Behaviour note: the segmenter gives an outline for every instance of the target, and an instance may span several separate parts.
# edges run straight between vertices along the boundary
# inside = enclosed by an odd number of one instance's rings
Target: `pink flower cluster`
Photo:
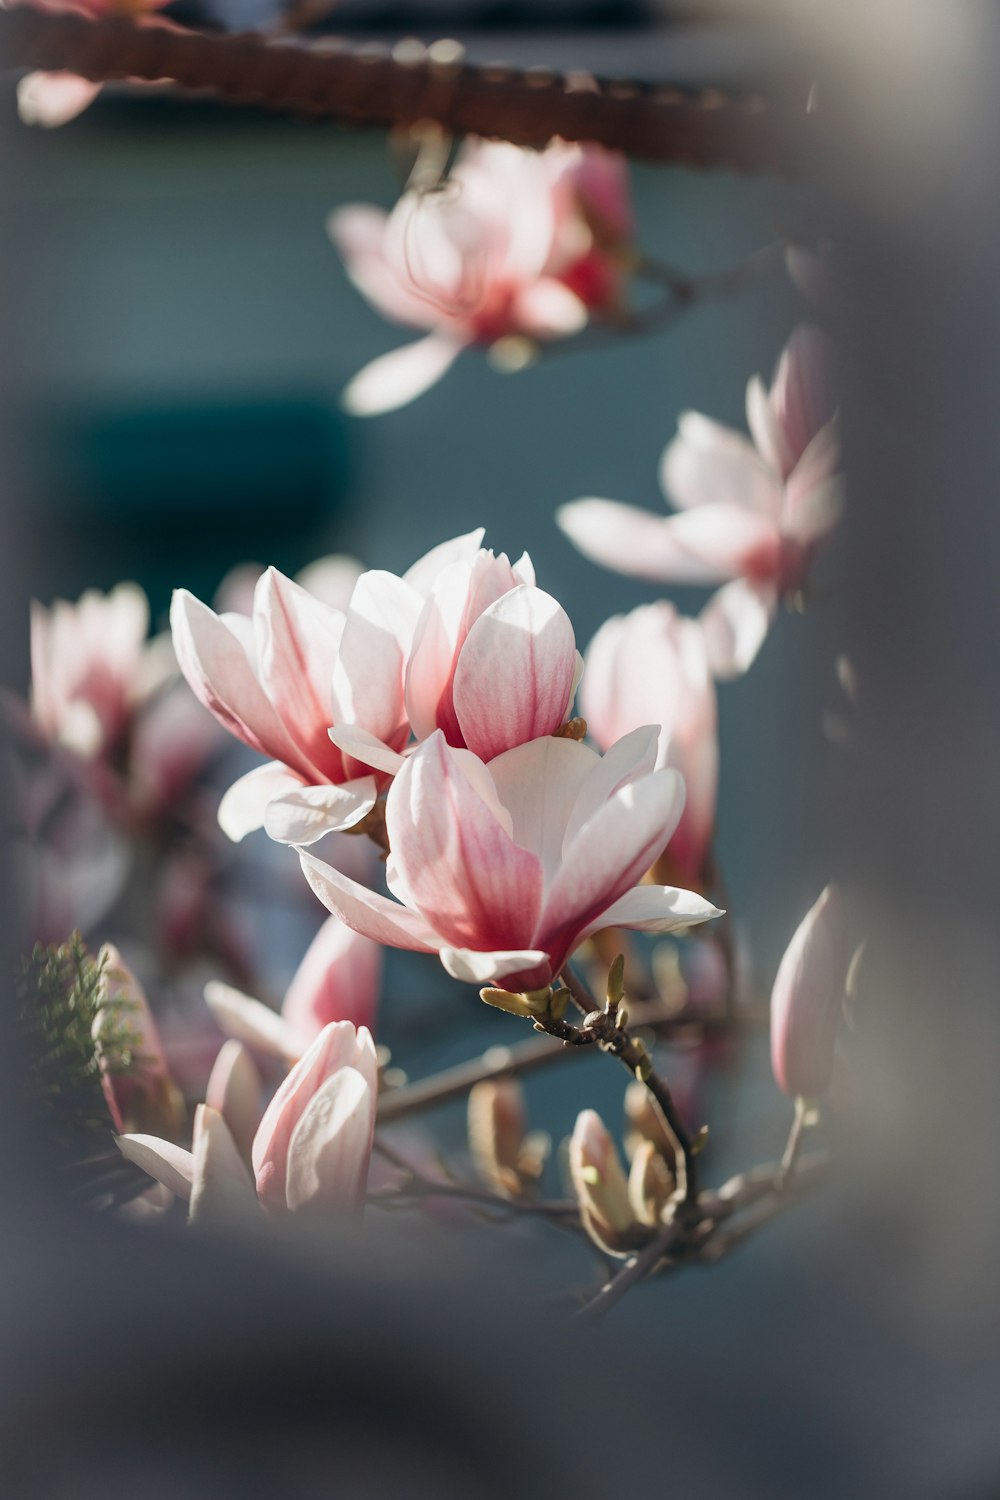
[[[317,1207],[359,1210],[363,1201],[371,1150],[377,1082],[377,1059],[368,1022],[374,1017],[381,975],[381,950],[331,917],[322,925],[289,987],[280,1013],[219,983],[208,984],[206,998],[221,1027],[233,1034],[217,1054],[203,1102],[196,1110],[191,1152],[175,1143],[182,1126],[176,1112],[168,1117],[161,1103],[171,1086],[153,1022],[136,981],[112,950],[107,959],[111,1003],[123,995],[131,1003],[144,1060],[136,1075],[106,1076],[105,1089],[123,1154],[174,1195],[189,1202],[192,1219],[224,1221],[264,1207],[271,1214]],[[265,1109],[263,1080],[255,1059],[282,1058],[287,1072]],[[167,1135],[143,1134],[154,1121]],[[98,1049],[104,1026],[94,1025]]]
[[[303,851],[302,866],[315,893],[345,924],[377,942],[438,954],[453,976],[516,990],[542,988],[554,979],[579,941],[603,926],[626,926],[663,932],[692,925],[718,914],[709,901],[673,886],[640,884],[674,833],[684,806],[684,782],[659,751],[660,726],[642,726],[609,744],[604,757],[560,732],[570,713],[579,666],[572,626],[557,600],[537,588],[529,558],[514,564],[481,548],[479,531],[438,546],[401,577],[374,571],[360,576],[345,612],[321,604],[271,569],[257,585],[253,617],[218,616],[181,590],[171,614],[178,660],[198,697],[237,737],[275,759],[241,779],[224,797],[219,820],[234,837],[263,824],[273,836],[302,848],[328,831],[383,816],[390,900]]]
[[[238,739],[273,759],[236,782],[223,800],[219,822],[235,840],[263,825],[275,839],[303,846],[333,830],[353,827],[372,812],[413,735],[421,741],[440,728],[451,746],[488,758],[530,739],[555,732],[567,717],[579,663],[572,626],[558,602],[537,587],[527,555],[515,564],[480,547],[480,530],[438,546],[401,576],[373,570],[359,576],[345,611],[321,602],[272,568],[256,586],[252,617],[215,613],[184,590],[176,592],[170,616],[178,661],[197,697]]]
[[[224,1046],[210,1080],[206,1102],[197,1108],[191,1152],[161,1137],[128,1133],[117,1139],[123,1154],[176,1196],[189,1202],[192,1220],[223,1223],[264,1210],[279,1214],[316,1208],[358,1210],[363,1203],[374,1127],[378,1063],[370,1032],[342,1021],[328,1023],[288,1074],[263,1112],[260,1108],[261,1082],[249,1054],[237,1041]]]
[[[469,140],[446,182],[431,190],[408,189],[389,214],[370,205],[347,205],[332,213],[327,226],[352,281],[375,308],[392,321],[432,331],[425,338],[373,361],[351,381],[344,403],[355,413],[369,415],[391,410],[419,396],[443,374],[463,349],[474,344],[489,345],[511,335],[541,341],[577,332],[593,313],[608,313],[620,306],[633,224],[625,160],[598,147],[553,141],[543,153],[531,152],[506,143]]]

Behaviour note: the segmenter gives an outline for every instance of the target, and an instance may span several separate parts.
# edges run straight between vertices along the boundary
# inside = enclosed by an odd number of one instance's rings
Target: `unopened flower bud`
[[[540,1016],[550,1008],[551,992],[550,988],[522,993],[516,993],[489,986],[480,989],[480,997],[485,1003],[518,1016],[525,1017]]]
[[[525,1115],[523,1093],[519,1084],[513,1078],[480,1082],[470,1091],[468,1103],[468,1126],[470,1150],[477,1169],[483,1179],[505,1196],[518,1196],[522,1190],[519,1162],[524,1137]]]
[[[663,1214],[677,1187],[676,1177],[652,1141],[644,1140],[638,1146],[633,1157],[628,1180],[628,1198],[634,1214],[643,1224],[653,1226],[662,1221]]]
[[[102,1086],[116,1130],[160,1133],[171,1139],[181,1132],[184,1110],[182,1098],[171,1078],[156,1025],[140,983],[127,966],[116,947],[107,943],[101,950],[98,961],[101,967],[101,995],[91,1030],[101,1074]]]
[[[636,1136],[635,1151],[644,1140],[652,1144],[671,1170],[675,1171],[679,1150],[678,1145],[662,1111],[647,1087],[637,1080],[629,1084],[626,1090],[624,1104],[626,1117]]]
[[[780,1088],[790,1096],[814,1100],[825,1096],[831,1083],[837,1027],[844,999],[850,955],[842,902],[837,887],[830,884],[804,918],[788,946],[775,979],[771,1003],[771,1049],[773,1074]]]
[[[599,1115],[594,1110],[584,1110],[578,1116],[570,1142],[569,1161],[573,1189],[579,1205],[583,1224],[591,1238],[604,1250],[616,1256],[625,1255],[648,1237],[647,1229],[637,1218],[630,1202],[626,1178],[615,1147]]]

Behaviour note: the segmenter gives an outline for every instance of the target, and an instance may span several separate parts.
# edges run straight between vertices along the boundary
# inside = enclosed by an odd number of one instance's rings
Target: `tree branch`
[[[444,1070],[428,1078],[380,1093],[378,1104],[378,1121],[383,1124],[461,1098],[477,1083],[531,1072],[565,1058],[569,1051],[560,1039],[552,1036],[537,1036],[511,1046],[492,1046],[480,1057]],[[665,1012],[660,1002],[630,1008],[633,1025],[654,1030],[661,1036],[683,1036],[687,1038],[758,1030],[767,1025],[767,1012],[747,1009],[733,1019],[687,1011]]]
[[[829,1171],[830,1159],[824,1152],[802,1160],[794,1179],[783,1186],[778,1184],[779,1165],[769,1164],[732,1179],[716,1192],[704,1195],[700,1205],[706,1212],[695,1224],[674,1217],[574,1315],[578,1321],[598,1321],[635,1286],[654,1275],[686,1266],[714,1264],[790,1205],[793,1195],[799,1195],[816,1184]]]
[[[540,149],[555,135],[602,144],[636,158],[696,168],[757,172],[788,171],[803,154],[816,126],[804,111],[772,106],[758,96],[733,97],[713,89],[695,93],[632,81],[597,81],[587,75],[463,62],[461,51],[442,43],[425,50],[407,43],[390,51],[331,38],[310,44],[280,36],[206,34],[147,19],[138,22],[119,17],[91,20],[72,13],[49,13],[23,6],[0,11],[0,56],[7,67],[67,71],[97,82],[113,80],[170,81],[184,89],[213,92],[224,101],[386,129],[432,120],[453,135],[477,134]]]

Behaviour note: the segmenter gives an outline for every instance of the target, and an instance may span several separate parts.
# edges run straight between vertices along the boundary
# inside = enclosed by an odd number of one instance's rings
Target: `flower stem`
[[[590,1029],[602,1050],[618,1058],[631,1074],[643,1082],[659,1106],[680,1147],[685,1169],[685,1188],[682,1206],[689,1210],[696,1208],[698,1197],[698,1171],[695,1144],[681,1116],[668,1086],[652,1067],[646,1047],[619,1024],[616,1011],[603,1011],[580,979],[567,966],[562,975],[563,981],[577,1007],[587,1018],[583,1035]],[[549,1030],[544,1017],[535,1024],[541,1029]],[[564,1038],[573,1042],[575,1036]]]

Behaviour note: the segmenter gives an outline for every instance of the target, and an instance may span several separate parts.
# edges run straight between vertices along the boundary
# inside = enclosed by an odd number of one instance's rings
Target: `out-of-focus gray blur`
[[[829,604],[813,619],[781,622],[754,673],[724,704],[722,840],[736,899],[763,943],[762,970],[788,933],[782,916],[833,869],[872,931],[852,1055],[857,1059],[836,1184],[724,1264],[632,1293],[603,1330],[572,1337],[537,1314],[531,1268],[484,1236],[473,1276],[459,1251],[409,1260],[385,1233],[289,1268],[263,1249],[215,1245],[72,1217],[42,1176],[9,1089],[1,1100],[9,1230],[2,1283],[5,1459],[12,1495],[324,1493],[617,1493],[630,1489],[700,1496],[990,1496],[1000,1490],[997,1093],[996,801],[992,779],[1000,716],[996,632],[1000,219],[995,187],[1000,19],[990,6],[881,2],[846,7],[800,39],[819,74],[825,148],[809,178],[838,251],[838,336],[850,501]],[[361,430],[329,415],[336,390],[362,361],[398,341],[349,291],[322,234],[322,213],[338,199],[394,194],[381,139],[146,106],[148,113],[111,102],[60,138],[4,133],[9,210],[3,238],[7,410],[6,491],[23,511],[4,517],[11,571],[3,595],[4,680],[17,681],[28,590],[114,580],[120,557],[102,559],[99,538],[134,527],[135,515],[88,520],[51,518],[54,459],[86,452],[106,507],[127,488],[107,480],[115,421],[146,422],[167,456],[192,411],[257,411],[246,432],[293,420],[318,456],[284,510],[306,547],[322,537],[389,568],[404,564],[425,542],[483,520],[498,546],[530,548],[585,639],[604,615],[649,595],[582,562],[553,532],[553,505],[585,490],[656,504],[655,462],[682,405],[736,421],[745,377],[771,363],[795,307],[787,291],[763,290],[741,305],[700,311],[667,338],[597,356],[567,354],[513,379],[469,361],[418,404]],[[775,214],[798,212],[799,189],[647,171],[637,176],[644,239],[679,264],[722,264],[760,241]],[[181,468],[175,509],[154,475],[150,543],[161,556],[214,566]],[[841,649],[858,679],[853,748],[834,757],[817,731]],[[306,560],[228,491],[233,519],[209,538],[220,556],[228,534],[286,545],[285,566]],[[75,538],[73,557],[39,551],[62,524]],[[793,16],[768,12],[785,59]],[[61,448],[24,451],[39,422]]]

